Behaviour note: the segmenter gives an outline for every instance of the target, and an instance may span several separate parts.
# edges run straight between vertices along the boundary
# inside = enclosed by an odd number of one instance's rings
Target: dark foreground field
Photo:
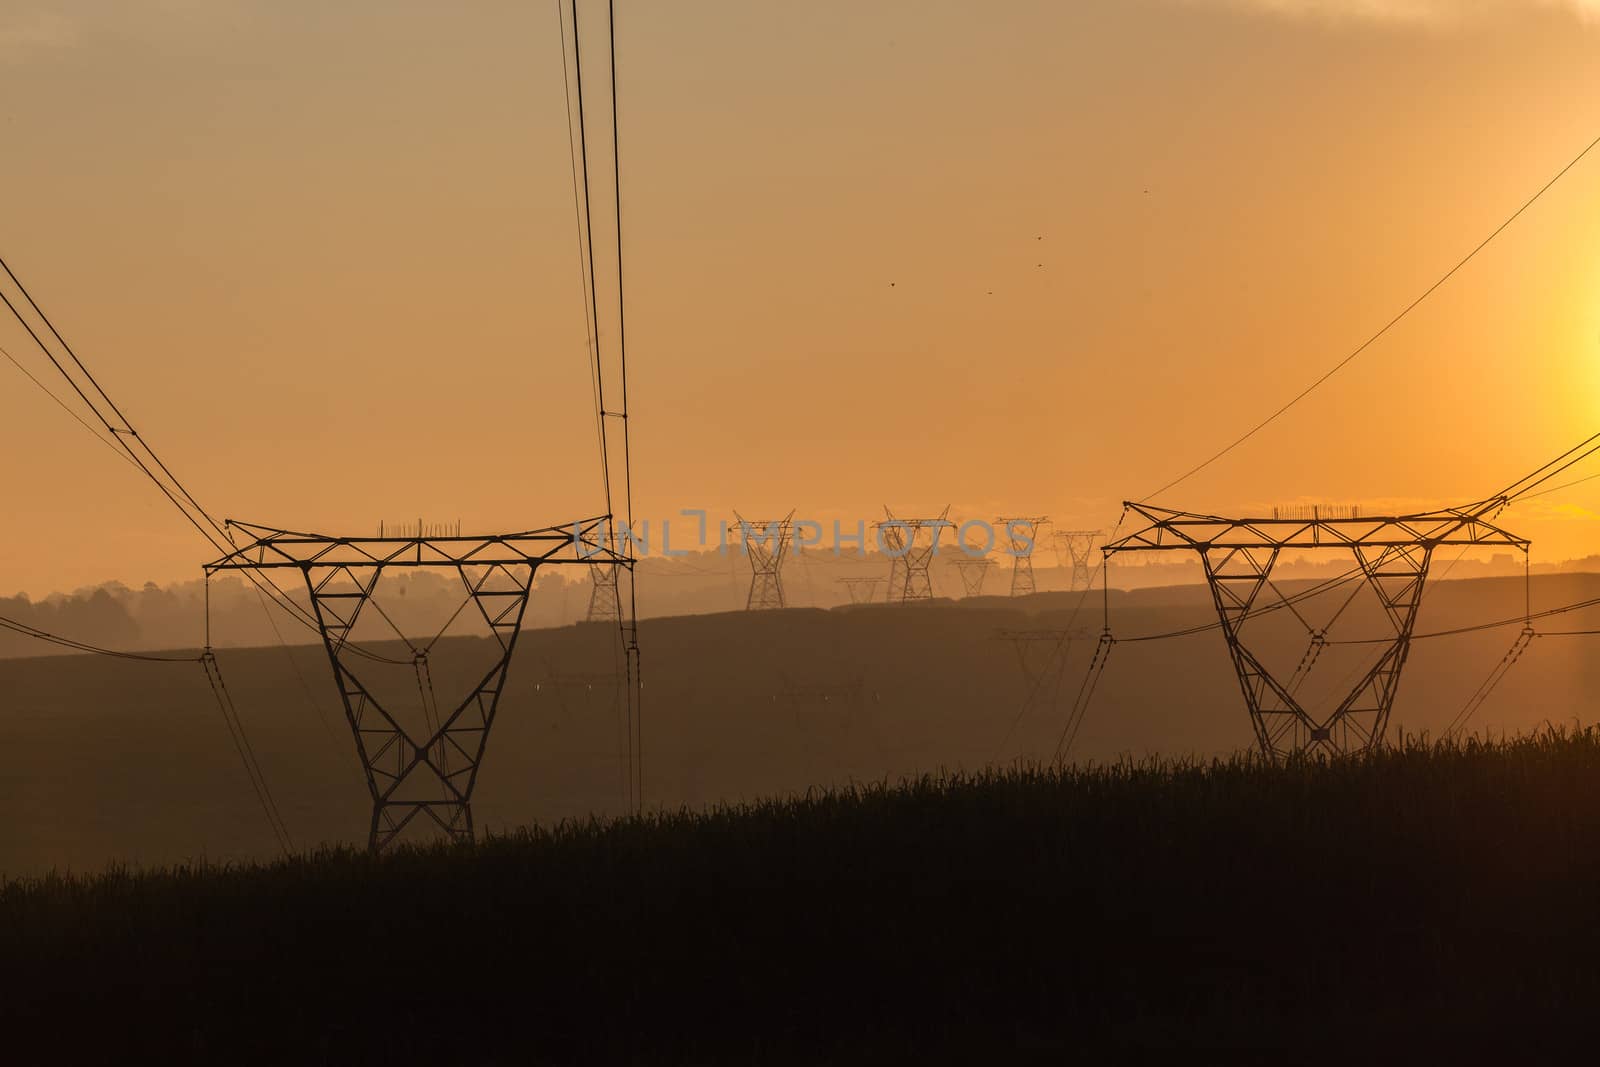
[[[1600,734],[1592,731],[1483,746],[1409,746],[1359,761],[1274,768],[1250,761],[969,777],[499,838],[472,848],[407,851],[378,860],[343,851],[259,867],[160,871],[11,883],[0,890],[5,1062],[163,1062],[732,1063],[1076,1060],[1085,1048],[1295,1048],[1298,1061],[1344,1047],[1429,1049],[1587,1037],[1600,978]]]

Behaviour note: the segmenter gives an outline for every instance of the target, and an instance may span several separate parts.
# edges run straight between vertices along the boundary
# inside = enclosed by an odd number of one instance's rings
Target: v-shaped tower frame
[[[747,520],[735,512],[736,530],[740,533],[743,549],[752,566],[752,580],[747,600],[746,610],[782,609],[787,605],[782,584],[782,568],[791,544],[794,510],[781,519]]]
[[[880,545],[889,557],[891,565],[887,598],[889,603],[905,603],[935,599],[931,578],[931,561],[937,554],[943,528],[953,525],[948,519],[949,505],[935,518],[898,519],[885,505],[885,520],[874,524],[879,533]],[[926,540],[920,535],[925,528],[932,531]]]
[[[1360,751],[1382,743],[1409,648],[1433,552],[1445,546],[1504,546],[1527,552],[1529,543],[1489,521],[1505,504],[1498,499],[1466,507],[1406,515],[1364,517],[1351,512],[1323,518],[1315,509],[1297,517],[1229,518],[1184,512],[1131,502],[1124,505],[1149,525],[1102,547],[1106,557],[1119,552],[1188,549],[1198,553],[1261,751],[1271,759],[1299,752],[1333,755]],[[1281,679],[1265,666],[1242,632],[1285,549],[1347,549],[1382,607],[1393,633],[1381,643],[1377,659],[1327,715],[1314,716],[1296,696],[1296,678]],[[1327,641],[1325,631],[1316,631],[1308,659]]]
[[[474,536],[329,537],[230,521],[229,526],[248,535],[250,541],[206,568],[208,574],[229,570],[262,571],[293,568],[302,575],[373,801],[368,848],[380,852],[420,816],[455,840],[473,837],[472,797],[538,567],[551,564],[628,566],[630,561],[610,550],[603,517],[567,525],[517,533]],[[411,646],[426,723],[421,732],[400,722],[393,707],[386,707],[360,673],[362,661],[398,663],[351,643],[351,634],[372,598],[384,570],[391,568],[446,568],[457,572],[465,592],[459,613],[470,604],[481,616],[499,650],[492,664],[464,697],[439,708],[426,662],[428,647]]]

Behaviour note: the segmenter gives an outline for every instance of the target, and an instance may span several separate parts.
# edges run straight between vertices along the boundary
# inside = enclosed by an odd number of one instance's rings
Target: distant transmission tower
[[[809,706],[830,705],[842,709],[858,708],[863,702],[864,690],[864,678],[858,674],[845,681],[824,683],[818,682],[795,683],[786,675],[782,675],[782,687],[774,700],[799,710]]]
[[[879,528],[883,535],[883,546],[890,559],[890,569],[887,581],[886,600],[891,603],[904,598],[906,583],[905,553],[906,549],[906,530],[898,525],[885,527],[880,524]]]
[[[883,580],[879,578],[854,577],[846,577],[835,580],[845,585],[851,604],[864,604],[873,602],[876,592],[876,586]]]
[[[1049,521],[1047,516],[1032,517],[1000,517],[995,520],[1004,530],[1009,541],[1013,560],[1012,580],[1010,594],[1013,598],[1036,593],[1032,554],[1040,528]]]
[[[1073,640],[1089,636],[1088,631],[1081,629],[1003,629],[997,632],[1000,638],[1013,644],[1024,681],[1023,699],[1007,733],[1001,744],[1002,750],[1008,745],[1020,724],[1035,707],[1056,708],[1061,698],[1063,681]],[[1080,708],[1075,706],[1067,730],[1067,745],[1076,734],[1076,727],[1082,716]]]
[[[1092,582],[1091,562],[1096,541],[1103,535],[1103,531],[1074,530],[1070,531],[1057,531],[1053,536],[1059,562],[1064,566],[1071,565],[1070,590],[1075,591],[1089,589]]]
[[[936,518],[898,519],[885,506],[886,520],[876,525],[882,531],[884,543],[891,554],[891,569],[888,601],[901,603],[934,599],[930,569],[943,529],[950,524],[947,519],[949,506]],[[921,536],[924,530],[932,531],[927,538]]]
[[[586,621],[620,621],[622,616],[620,603],[618,578],[619,566],[613,563],[590,563],[588,566],[592,582],[592,586]]]
[[[964,596],[968,597],[981,595],[983,582],[989,570],[994,565],[994,561],[986,557],[973,558],[963,554],[955,558],[954,563],[962,580]]]
[[[615,672],[562,672],[546,659],[546,671],[543,677],[534,680],[534,691],[541,696],[548,694],[565,717],[573,712],[566,698],[567,693],[577,693],[580,707],[586,709],[595,692],[613,698],[618,692],[626,679]]]
[[[752,580],[747,602],[747,610],[779,609],[786,605],[781,580],[782,565],[790,543],[793,514],[792,510],[784,519],[751,521],[735,514],[744,549],[752,567]]]
[[[1040,686],[1043,670],[1060,660],[1073,641],[1093,636],[1085,628],[1053,629],[1040,628],[1036,629],[1000,629],[997,635],[1012,644],[1016,652],[1020,669],[1030,694]],[[1040,650],[1039,654],[1033,653],[1034,648]]]
[[[869,705],[877,702],[877,693],[868,693],[863,676],[858,673],[846,678],[832,681],[809,680],[797,681],[782,675],[782,687],[773,697],[774,704],[791,712],[802,737],[811,743],[842,740],[852,734],[863,740],[876,734]]]

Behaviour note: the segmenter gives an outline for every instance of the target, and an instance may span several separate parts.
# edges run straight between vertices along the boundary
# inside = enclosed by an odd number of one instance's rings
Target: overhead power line
[[[623,676],[626,694],[624,727],[628,761],[627,800],[636,811],[641,805],[643,776],[640,663],[634,547],[631,537],[617,538],[611,455],[611,424],[618,426],[622,483],[622,519],[630,533],[633,528],[626,307],[620,165],[620,146],[615,3],[606,2],[611,166],[611,203],[614,211],[616,311],[617,339],[610,348],[601,344],[599,288],[594,239],[592,176],[590,172],[581,22],[577,0],[568,0],[564,13],[558,0],[565,77],[566,14],[572,21],[572,74],[564,83],[573,87],[568,92],[569,152],[573,153],[574,196],[580,254],[601,457],[602,488],[611,543],[626,562],[613,565],[617,575],[627,573],[627,611],[622,611],[619,595],[617,617],[620,644],[627,664]],[[614,350],[616,370],[615,408],[607,403],[606,352]],[[576,105],[576,137],[573,141],[572,106]]]
[[[265,777],[236,706],[223,678],[220,667],[212,650],[208,648],[200,658],[206,676],[248,780],[268,822],[280,850],[287,857],[292,856],[294,851],[293,841]]]
[[[207,511],[148,443],[98,381],[6,261],[0,257],[0,271],[15,290],[17,299],[0,283],[0,300],[69,387],[104,429],[109,438],[220,555],[226,556],[234,550],[226,525]],[[302,626],[317,633],[316,620],[284,591],[254,571],[246,570],[244,576]],[[386,657],[358,648],[356,653],[370,659],[388,661]]]
[[[1548,495],[1600,478],[1600,474],[1593,474],[1535,492],[1521,494],[1518,500],[1526,500]]]
[[[1373,334],[1298,393],[1244,433],[1204,460],[1143,498],[1149,502],[1204,470],[1248,441],[1299,403],[1370,348],[1469,263],[1592,151],[1600,142],[1597,136],[1509,216],[1418,296]]]
[[[111,649],[63,636],[8,617],[0,616],[0,629],[77,652],[122,660],[175,664],[201,664],[246,775],[281,851],[287,856],[293,853],[293,843],[232,698],[224,682],[214,654],[209,648],[196,655],[164,655]]]
[[[1504,501],[1506,504],[1538,494],[1534,490],[1600,451],[1600,433],[1596,433],[1510,484],[1493,497],[1490,501]]]
[[[81,426],[96,440],[109,449],[120,460],[132,466],[136,466],[131,459],[116,443],[99,432],[64,400],[46,385],[9,351],[0,346],[0,354],[41,391]]]
[[[196,529],[219,550],[227,543],[226,531],[205,510],[143,439],[38,304],[5,260],[0,257],[0,267],[32,312],[33,320],[21,310],[4,289],[0,289],[0,298],[49,361],[109,434]],[[38,328],[41,324],[60,349],[59,353],[44,339]]]
[[[49,632],[18,620],[0,616],[0,628],[37,640],[83,653],[129,660],[170,663],[194,663],[200,660],[200,655],[163,655],[110,649]]]
[[[582,295],[585,344],[590,366],[590,383],[593,402],[603,491],[609,482],[603,412],[604,406],[601,394],[602,378],[598,350],[598,339],[594,331],[597,320],[593,307],[592,265],[589,244],[592,229],[587,223],[587,195],[586,144],[581,162],[577,134],[574,130],[574,115],[571,65],[568,58],[565,0],[556,0],[562,64],[564,101],[566,109],[569,155],[576,228],[580,290]],[[576,14],[574,10],[574,33],[576,33]]]

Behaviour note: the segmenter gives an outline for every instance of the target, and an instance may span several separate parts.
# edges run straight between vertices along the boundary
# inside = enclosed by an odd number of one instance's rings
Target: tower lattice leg
[[[903,562],[905,578],[903,601],[933,600],[933,590],[930,571],[930,554],[919,555],[909,554]]]
[[[1014,597],[1034,594],[1036,590],[1032,555],[1018,555],[1014,558],[1010,596]]]
[[[786,605],[779,572],[775,569],[757,569],[752,572],[752,583],[747,602],[747,610],[781,609]]]
[[[587,614],[587,621],[617,621],[621,619],[621,610],[618,579],[619,565],[612,563],[590,563],[589,567],[592,583],[591,594]]]
[[[1278,759],[1300,751],[1332,755],[1362,751],[1382,742],[1409,647],[1432,549],[1419,544],[1355,550],[1356,559],[1395,631],[1381,648],[1378,659],[1327,717],[1319,719],[1308,712],[1289,687],[1281,682],[1246,644],[1241,631],[1278,558],[1279,548],[1206,548],[1199,553],[1260,749],[1268,757]]]
[[[479,568],[457,567],[467,598],[476,606],[498,647],[498,657],[467,695],[430,731],[419,737],[374,695],[353,667],[349,637],[377,583],[384,564],[306,564],[303,573],[373,802],[368,848],[380,852],[420,816],[454,840],[471,840],[474,830],[470,802],[522,623],[535,568],[530,564],[496,564]]]

